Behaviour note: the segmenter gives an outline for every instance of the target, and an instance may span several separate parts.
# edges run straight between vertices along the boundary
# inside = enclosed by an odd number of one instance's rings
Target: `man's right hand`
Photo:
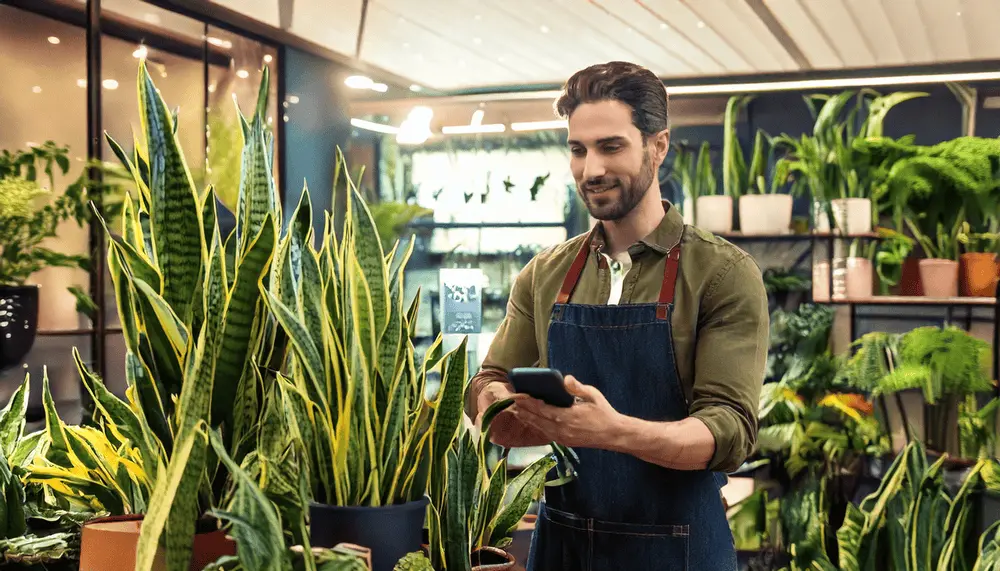
[[[490,439],[493,443],[506,448],[541,446],[549,444],[552,440],[520,422],[509,408],[496,415],[490,426]],[[492,404],[516,396],[505,382],[491,382],[482,389],[477,398],[477,405],[478,417],[475,423],[481,427],[481,419],[483,414]],[[517,407],[516,403],[512,407]]]

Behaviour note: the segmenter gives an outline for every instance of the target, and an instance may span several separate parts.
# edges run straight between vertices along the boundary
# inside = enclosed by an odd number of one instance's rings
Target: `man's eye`
[[[573,156],[581,157],[585,155],[586,153],[585,149],[579,147],[571,148],[571,152]]]
[[[605,153],[614,153],[619,151],[621,147],[618,145],[604,145],[603,149]]]

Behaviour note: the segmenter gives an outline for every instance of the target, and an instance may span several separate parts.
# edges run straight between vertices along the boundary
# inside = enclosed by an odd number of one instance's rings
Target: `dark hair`
[[[555,109],[560,118],[567,119],[580,104],[611,100],[618,101],[627,105],[632,109],[632,123],[644,135],[652,135],[668,128],[668,98],[664,84],[653,72],[641,66],[626,62],[613,61],[588,67],[575,73],[566,83],[560,96],[555,103]]]

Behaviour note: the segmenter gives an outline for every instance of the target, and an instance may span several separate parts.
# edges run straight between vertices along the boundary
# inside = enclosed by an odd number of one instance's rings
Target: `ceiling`
[[[511,86],[560,84],[573,72],[588,65],[611,60],[627,60],[645,65],[662,77],[716,77],[729,75],[927,64],[962,61],[1000,59],[1000,0],[368,0],[359,53],[358,38],[365,0],[211,0],[327,48],[412,81],[419,86],[447,91]]]

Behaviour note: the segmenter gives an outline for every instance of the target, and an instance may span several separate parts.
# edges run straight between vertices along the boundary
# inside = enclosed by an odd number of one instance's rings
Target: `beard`
[[[617,221],[627,216],[640,203],[652,184],[655,176],[655,171],[649,153],[644,153],[643,162],[639,171],[633,175],[622,176],[609,174],[604,176],[588,179],[582,185],[578,183],[577,192],[585,204],[592,217],[602,221]]]

